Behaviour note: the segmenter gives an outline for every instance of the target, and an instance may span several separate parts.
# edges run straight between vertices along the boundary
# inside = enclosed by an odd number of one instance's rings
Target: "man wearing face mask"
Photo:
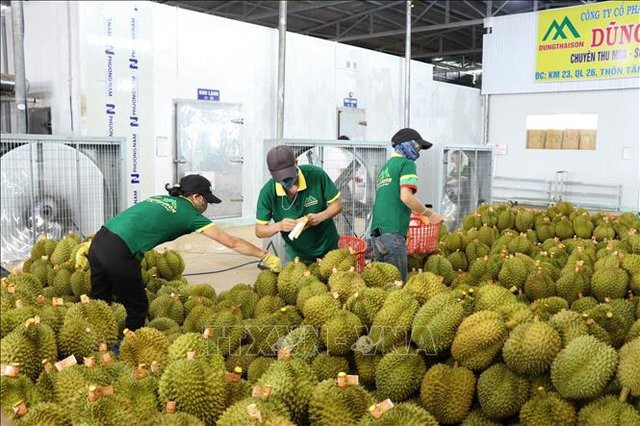
[[[168,195],[154,196],[130,207],[107,221],[95,235],[90,244],[88,256],[91,271],[92,297],[111,303],[114,293],[127,311],[126,327],[132,331],[144,326],[149,304],[142,279],[140,264],[145,252],[162,243],[173,240],[180,236],[193,232],[201,233],[238,253],[259,258],[274,272],[279,272],[281,265],[280,259],[243,239],[229,235],[213,224],[211,220],[201,214],[207,209],[208,204],[222,202],[219,198],[212,194],[210,181],[203,176],[194,174],[182,177],[179,184],[171,186],[165,185]]]
[[[393,153],[379,173],[376,183],[376,197],[373,210],[372,230],[371,234],[375,261],[381,261],[395,265],[400,271],[403,281],[408,280],[406,238],[409,226],[411,212],[426,216],[431,223],[440,223],[444,219],[441,215],[430,210],[415,196],[418,180],[415,161],[419,156],[421,150],[429,149],[433,144],[424,140],[416,130],[409,128],[405,128],[398,131],[392,138]]]
[[[289,258],[299,257],[304,263],[310,263],[323,256],[328,252],[338,247],[339,236],[333,218],[343,210],[339,191],[324,170],[312,165],[298,165],[294,153],[290,148],[281,145],[273,148],[267,153],[267,164],[272,177],[262,188],[258,197],[255,233],[258,238],[266,238],[281,232]],[[304,230],[294,240],[288,237],[300,219],[307,218]]]

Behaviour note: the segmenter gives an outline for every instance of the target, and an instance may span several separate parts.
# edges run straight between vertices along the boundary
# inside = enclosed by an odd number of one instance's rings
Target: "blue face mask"
[[[298,169],[296,169],[296,176],[294,177],[292,177],[286,178],[281,181],[280,182],[283,187],[288,190],[289,189],[294,185],[297,179],[297,174]]]
[[[407,158],[414,161],[419,158],[420,154],[415,142],[413,140],[409,141],[405,141],[395,146],[395,150]]]

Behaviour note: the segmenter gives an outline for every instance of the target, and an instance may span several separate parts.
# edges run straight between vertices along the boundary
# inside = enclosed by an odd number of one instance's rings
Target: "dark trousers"
[[[114,293],[117,297],[119,302],[123,304],[127,312],[126,327],[131,330],[136,330],[144,326],[147,315],[149,304],[141,274],[140,262],[132,255],[128,247],[121,238],[104,227],[102,227],[94,237],[90,246],[88,259],[90,264],[92,289],[91,297],[111,304]]]
[[[374,257],[374,261],[385,262],[395,265],[400,271],[402,280],[406,283],[408,276],[408,266],[406,242],[405,236],[398,233],[383,233],[372,237]]]

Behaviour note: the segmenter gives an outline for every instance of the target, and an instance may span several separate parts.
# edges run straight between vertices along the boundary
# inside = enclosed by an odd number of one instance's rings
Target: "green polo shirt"
[[[298,193],[293,200],[289,199],[282,185],[271,178],[263,187],[258,198],[256,223],[266,225],[272,220],[278,222],[286,218],[298,219],[310,213],[318,213],[324,211],[330,203],[334,202],[340,197],[340,193],[329,177],[321,168],[310,165],[300,165],[298,177]],[[327,252],[338,247],[339,236],[334,221],[330,219],[323,222],[316,226],[307,228],[293,241],[288,238],[288,233],[280,232],[286,244],[287,253],[291,258],[298,257],[302,260],[308,260],[312,261],[324,256]]]
[[[411,210],[404,204],[400,198],[400,187],[406,187],[411,188],[415,194],[417,191],[418,178],[416,174],[416,167],[415,162],[410,160],[398,153],[394,152],[381,170],[377,178],[376,185],[376,196],[373,211],[372,230],[379,229],[383,233],[397,233],[406,236],[408,232]]]
[[[118,235],[127,245],[136,259],[141,260],[145,252],[164,242],[173,240],[180,236],[193,232],[201,232],[213,225],[212,221],[199,213],[189,200],[184,197],[162,196],[154,196],[130,207],[106,222],[104,226],[112,232]]]

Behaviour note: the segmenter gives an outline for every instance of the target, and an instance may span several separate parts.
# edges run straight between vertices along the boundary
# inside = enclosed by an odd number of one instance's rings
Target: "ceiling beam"
[[[481,53],[483,49],[479,48],[474,49],[447,50],[440,52],[436,52],[420,53],[412,55],[412,59],[422,59],[438,57],[457,56],[469,54],[474,53]]]
[[[324,8],[331,6],[340,5],[350,3],[352,3],[352,0],[342,1],[317,1],[297,7],[288,7],[288,14],[297,14],[303,12]],[[249,22],[278,17],[279,13],[279,8],[272,8],[274,11],[266,12],[247,17],[245,21]],[[297,4],[300,2],[289,2],[293,4]]]
[[[402,1],[392,1],[373,9],[370,9],[343,17],[336,20],[330,21],[325,23],[302,31],[303,35],[305,33],[314,32],[320,29],[327,27],[332,26],[338,23],[357,18],[361,16],[371,14],[384,9],[389,8],[401,3],[405,2],[401,0]],[[341,13],[347,13],[343,10],[340,10]]]
[[[339,34],[338,36],[343,36],[350,32],[352,29],[356,27],[368,18],[368,15],[364,15],[354,23],[348,28],[344,31]]]
[[[496,16],[500,10],[502,10],[509,2],[510,1],[506,0],[494,11],[493,10],[492,16]]]
[[[485,19],[473,19],[475,20],[460,21],[443,24],[438,24],[426,26],[412,27],[411,34],[418,33],[436,31],[444,30],[452,28],[459,28],[483,24]],[[360,40],[380,38],[405,34],[406,30],[401,30],[386,31],[370,34],[357,35],[337,38],[335,41],[342,42],[346,42]]]
[[[211,14],[211,13],[224,8],[231,5],[235,3],[237,3],[237,1],[225,1],[227,2],[222,2],[222,3],[208,9],[205,9],[201,12]]]
[[[486,15],[472,3],[466,0],[464,0],[463,3],[470,7],[472,9],[476,12],[482,17],[486,17]]]

